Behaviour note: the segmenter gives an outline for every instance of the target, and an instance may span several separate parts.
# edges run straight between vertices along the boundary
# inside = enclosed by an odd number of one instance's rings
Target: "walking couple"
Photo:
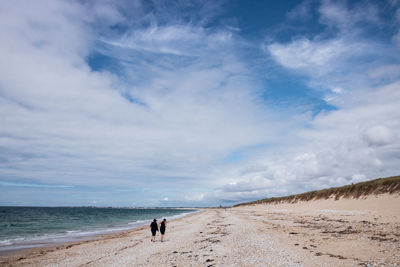
[[[163,242],[167,223],[165,218],[159,225],[159,227],[158,227],[156,218],[154,219],[152,223],[150,225],[152,236],[151,241],[154,242],[155,242],[156,231],[160,230],[161,236],[161,242]]]

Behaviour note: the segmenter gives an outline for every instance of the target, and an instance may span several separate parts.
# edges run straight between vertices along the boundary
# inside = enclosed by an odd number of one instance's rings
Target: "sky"
[[[400,0],[358,1],[246,1],[242,0],[220,1],[195,0],[191,1],[134,0],[26,1],[0,1],[0,205],[57,206],[110,206],[139,207],[208,206],[229,205],[263,198],[287,195],[400,174]]]

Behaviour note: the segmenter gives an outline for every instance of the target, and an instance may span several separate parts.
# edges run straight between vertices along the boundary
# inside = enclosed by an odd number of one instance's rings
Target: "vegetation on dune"
[[[346,198],[358,198],[369,195],[374,194],[380,194],[387,193],[392,194],[396,192],[400,192],[400,176],[392,176],[394,177],[382,178],[358,183],[344,186],[325,189],[322,190],[312,191],[294,195],[279,197],[275,197],[263,199],[251,202],[243,203],[235,205],[235,207],[239,206],[257,204],[266,204],[291,203],[295,203],[299,201],[307,201],[321,199],[326,199],[333,198],[336,200],[340,199],[341,197]]]

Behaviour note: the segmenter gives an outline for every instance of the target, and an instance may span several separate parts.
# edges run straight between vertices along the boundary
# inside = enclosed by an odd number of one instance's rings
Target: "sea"
[[[154,218],[159,219],[165,218],[169,220],[181,217],[189,213],[199,211],[195,209],[161,208],[110,208],[88,207],[0,207],[0,255],[6,255],[18,250],[55,244],[72,241],[87,240],[97,235],[130,229],[145,225],[149,225]]]

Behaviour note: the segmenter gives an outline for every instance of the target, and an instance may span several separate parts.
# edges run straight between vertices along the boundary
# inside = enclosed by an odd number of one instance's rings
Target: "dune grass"
[[[263,204],[291,203],[295,203],[299,201],[307,201],[321,199],[326,199],[333,198],[337,200],[341,198],[358,198],[369,195],[374,194],[378,194],[387,193],[392,194],[400,191],[400,176],[392,176],[394,177],[382,178],[358,183],[344,186],[312,191],[294,195],[279,197],[275,197],[263,199],[251,202],[243,203],[235,205],[235,207],[244,205]]]

